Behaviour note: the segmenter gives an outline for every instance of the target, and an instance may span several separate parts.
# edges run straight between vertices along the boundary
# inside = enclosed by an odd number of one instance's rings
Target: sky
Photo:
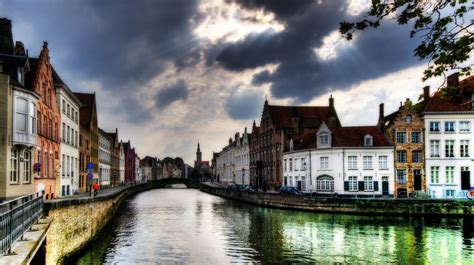
[[[380,28],[358,33],[352,41],[345,41],[338,32],[339,22],[359,20],[370,5],[368,0],[300,0],[296,1],[276,0],[137,0],[133,1],[53,0],[0,0],[0,16],[12,19],[14,40],[22,41],[32,57],[38,57],[43,41],[48,41],[51,60],[55,69],[73,91],[96,92],[99,127],[107,131],[119,130],[121,140],[130,140],[141,157],[148,155],[160,158],[180,156],[192,166],[195,159],[196,145],[199,140],[204,160],[211,160],[213,151],[220,151],[235,133],[251,130],[253,119],[259,123],[265,97],[270,104],[287,105],[328,105],[329,95],[334,96],[336,110],[343,125],[376,125],[379,103],[385,103],[385,113],[396,111],[401,101],[410,98],[416,101],[424,86],[430,85],[433,92],[444,82],[438,77],[422,83],[421,77],[427,63],[412,56],[419,40],[409,38],[409,27],[397,25],[394,21],[384,21]]]

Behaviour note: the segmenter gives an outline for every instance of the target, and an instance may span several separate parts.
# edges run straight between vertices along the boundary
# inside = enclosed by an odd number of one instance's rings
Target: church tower
[[[200,146],[198,141],[196,156],[196,159],[197,165],[200,165],[202,161],[202,154],[200,150]]]

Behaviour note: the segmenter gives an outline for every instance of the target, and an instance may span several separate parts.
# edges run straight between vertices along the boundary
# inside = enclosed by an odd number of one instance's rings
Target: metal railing
[[[0,256],[11,254],[11,247],[14,242],[19,239],[23,239],[24,233],[31,228],[33,224],[39,220],[43,213],[43,191],[19,197],[9,201],[4,202],[0,204]]]

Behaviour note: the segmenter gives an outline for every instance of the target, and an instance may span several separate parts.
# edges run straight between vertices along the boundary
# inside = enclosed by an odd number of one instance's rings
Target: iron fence
[[[24,233],[31,228],[33,224],[39,220],[43,213],[43,191],[31,194],[16,198],[12,200],[4,202],[0,204],[0,256],[4,255],[11,254],[11,247],[14,242],[19,239],[23,239]]]

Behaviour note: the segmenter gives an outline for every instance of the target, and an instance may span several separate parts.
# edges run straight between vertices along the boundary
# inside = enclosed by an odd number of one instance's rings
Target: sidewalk
[[[53,199],[45,201],[46,202],[56,202],[61,201],[78,199],[85,198],[93,198],[104,197],[113,194],[122,192],[124,190],[137,185],[143,184],[144,183],[140,183],[133,185],[129,185],[119,186],[107,189],[99,190],[97,196],[94,196],[93,191],[91,195],[89,192],[85,192],[78,195],[66,196],[55,199]]]

